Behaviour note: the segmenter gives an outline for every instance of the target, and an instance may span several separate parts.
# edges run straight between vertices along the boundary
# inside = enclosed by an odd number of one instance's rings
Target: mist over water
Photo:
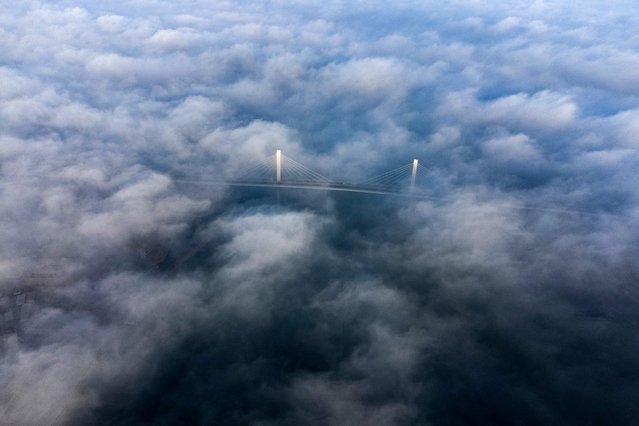
[[[639,413],[639,337],[638,198],[639,194],[637,38],[638,10],[631,2],[549,2],[488,4],[461,0],[444,5],[323,2],[132,2],[134,1],[0,4],[0,424],[13,425],[299,425],[566,425],[634,424]],[[228,187],[181,181],[179,175],[205,179],[236,175],[278,150],[322,175],[346,182],[360,182],[418,159],[425,169],[417,176],[422,198],[288,189]]]

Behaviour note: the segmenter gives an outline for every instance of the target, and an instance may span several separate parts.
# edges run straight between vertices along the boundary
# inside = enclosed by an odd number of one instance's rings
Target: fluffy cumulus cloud
[[[632,1],[484,2],[462,0],[436,5],[425,2],[336,2],[112,1],[3,2],[0,16],[0,423],[9,425],[204,424],[296,425],[635,424],[639,413],[639,339],[635,331],[639,320],[639,177],[638,8]],[[241,176],[277,149],[320,174],[351,182],[361,181],[419,158],[424,167],[417,176],[421,198],[313,191],[230,188],[215,184],[222,176]]]

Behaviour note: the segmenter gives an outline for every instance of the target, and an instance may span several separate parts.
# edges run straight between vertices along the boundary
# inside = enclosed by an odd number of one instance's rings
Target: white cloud
[[[522,165],[533,165],[541,162],[542,158],[539,152],[535,147],[533,141],[527,136],[523,134],[512,135],[490,139],[482,144],[482,151],[497,162],[508,163],[514,163]]]
[[[277,390],[291,398],[295,418],[311,424],[319,417],[338,424],[397,424],[421,411],[423,388],[434,383],[417,375],[446,344],[432,337],[453,330],[477,339],[471,320],[495,313],[494,324],[514,318],[481,301],[491,293],[487,281],[515,288],[535,307],[532,288],[544,279],[569,294],[569,286],[596,287],[609,299],[583,297],[586,304],[616,306],[613,288],[635,278],[639,114],[637,110],[637,15],[627,2],[570,4],[538,1],[531,4],[460,1],[435,6],[422,2],[328,2],[321,7],[304,2],[132,2],[125,0],[99,4],[86,0],[73,7],[33,2],[0,5],[0,310],[16,292],[33,295],[34,316],[19,340],[13,325],[0,324],[0,416],[13,424],[67,424],[108,399],[107,387],[134,382],[166,349],[196,329],[214,336],[248,333],[241,346],[254,344],[252,333],[286,332],[302,311],[309,314],[302,339],[314,356],[294,356],[274,342],[277,362],[304,365]],[[419,157],[428,168],[424,185],[434,201],[402,204],[383,199],[315,198],[308,211],[294,203],[267,207],[234,192],[238,204],[224,205],[223,189],[209,186],[197,190],[173,179],[179,172],[204,178],[243,172],[278,149],[311,168],[362,179]],[[269,362],[269,354],[250,346],[259,356],[239,366],[250,372]],[[327,346],[328,366],[309,365]],[[609,324],[612,342],[624,341],[621,329]],[[557,412],[548,401],[520,404]],[[463,298],[472,292],[479,297],[470,309]],[[197,265],[183,272],[181,256]],[[48,279],[32,275],[41,270],[55,271]],[[157,251],[165,263],[147,262]],[[481,353],[483,347],[474,340],[468,347]],[[387,399],[399,387],[408,394]]]
[[[563,129],[574,124],[577,114],[577,106],[569,96],[547,91],[538,92],[532,95],[521,93],[506,96],[487,102],[480,102],[475,97],[473,91],[463,91],[449,94],[439,112],[443,116],[448,116],[452,114],[460,120],[505,126],[514,129],[532,129],[540,132],[544,132]]]
[[[520,25],[521,21],[519,17],[514,16],[510,16],[503,19],[496,24],[495,25],[495,29],[499,32],[508,32],[516,28]]]
[[[102,15],[97,18],[96,21],[99,27],[103,30],[108,32],[113,33],[121,32],[125,27],[127,23],[127,19],[123,16],[117,15]]]
[[[162,29],[155,32],[146,42],[152,47],[170,50],[171,49],[178,49],[185,48],[194,43],[197,38],[196,34],[191,31],[184,29]]]

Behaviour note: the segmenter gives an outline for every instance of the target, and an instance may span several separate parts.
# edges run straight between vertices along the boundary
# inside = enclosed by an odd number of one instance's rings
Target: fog
[[[507,2],[498,4],[461,0],[449,4],[276,1],[213,2],[197,0],[182,4],[164,1],[30,2],[0,4],[0,412],[1,425],[122,425],[145,424],[300,425],[633,424],[639,413],[639,339],[634,331],[639,320],[639,225],[638,86],[638,9],[632,2]],[[421,197],[234,187],[180,181],[179,175],[202,181],[237,175],[277,150],[321,174],[349,182],[361,181],[418,159],[425,168],[418,177]]]

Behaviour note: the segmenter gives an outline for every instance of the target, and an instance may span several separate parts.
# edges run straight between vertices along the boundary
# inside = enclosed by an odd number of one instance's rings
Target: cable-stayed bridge
[[[357,182],[348,182],[327,177],[286,156],[278,149],[274,154],[256,162],[238,173],[225,177],[204,179],[197,177],[181,175],[172,175],[174,181],[189,184],[218,185],[248,187],[283,188],[291,188],[315,190],[394,195],[413,198],[453,202],[456,198],[452,196],[437,197],[422,191],[426,169],[415,159],[409,163],[370,178]],[[596,215],[596,213],[582,210],[552,206],[531,205],[514,203],[500,203],[501,208],[536,211],[540,212],[558,214],[587,215]]]
[[[360,182],[348,182],[327,177],[285,155],[278,149],[274,154],[258,161],[236,174],[216,179],[201,179],[182,175],[173,177],[176,182],[200,184],[217,184],[233,186],[312,189],[316,190],[415,196],[420,197],[418,187],[419,177],[424,174],[425,169],[416,158],[410,163],[401,166]]]

